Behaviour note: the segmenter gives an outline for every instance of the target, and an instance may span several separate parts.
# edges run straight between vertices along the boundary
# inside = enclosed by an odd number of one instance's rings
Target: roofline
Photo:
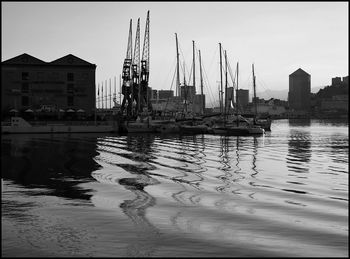
[[[92,63],[84,65],[76,65],[58,64],[52,64],[49,62],[47,62],[43,64],[20,64],[22,63],[14,64],[3,64],[2,62],[1,66],[13,66],[32,67],[67,67],[78,67],[87,68],[91,67],[96,68],[97,66],[96,64],[92,64]]]
[[[95,66],[96,68],[96,64],[91,63],[76,56],[72,54],[68,54],[52,61],[48,62],[42,60],[36,57],[26,53],[24,53],[8,59],[1,62],[1,65],[12,65],[37,66],[44,66],[48,65],[55,66],[74,66],[78,67],[79,66],[83,67],[90,66]],[[32,64],[18,63],[6,64],[4,63],[24,55],[27,55],[44,63],[40,64]],[[75,65],[57,64],[53,64],[51,63],[64,58],[68,56],[72,56],[84,62],[89,63],[85,65]]]
[[[298,68],[298,69],[294,71],[294,72],[289,75],[290,76],[294,74],[298,71],[300,70],[304,73],[310,76],[311,76],[311,75],[302,69],[300,68]]]

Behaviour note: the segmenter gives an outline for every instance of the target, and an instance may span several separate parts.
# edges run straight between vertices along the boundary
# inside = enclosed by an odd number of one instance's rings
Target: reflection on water
[[[40,135],[24,137],[8,136],[2,140],[2,175],[3,182],[2,203],[4,256],[25,255],[42,256],[233,256],[343,256],[348,254],[348,142],[347,125],[333,125],[316,122],[291,122],[282,120],[274,124],[271,132],[262,137],[246,137],[199,135],[193,136],[139,135],[135,134],[124,136],[112,135]]]
[[[309,132],[305,131],[300,131],[291,129],[288,142],[288,155],[286,159],[288,169],[293,172],[302,174],[303,173],[308,173],[309,169],[308,163],[311,157],[311,144],[310,140],[311,136]]]
[[[100,166],[92,159],[97,155],[96,148],[96,142],[90,142],[79,137],[67,136],[62,136],[54,137],[51,135],[42,134],[31,136],[23,135],[7,136],[3,136],[2,141],[2,177],[6,179],[10,179],[15,183],[31,188],[41,188],[44,193],[39,192],[38,195],[42,194],[74,199],[88,199],[92,196],[87,194],[87,190],[82,190],[76,187],[78,183],[91,180],[91,173]]]
[[[147,174],[149,168],[133,166],[133,170],[124,165],[118,165],[136,177],[134,178],[123,178],[119,179],[118,183],[134,194],[135,198],[131,200],[126,200],[120,204],[120,207],[125,214],[131,219],[135,227],[138,228],[142,236],[141,241],[134,242],[128,246],[126,255],[134,257],[139,256],[143,257],[152,255],[155,249],[154,240],[157,240],[159,234],[156,228],[150,223],[146,217],[146,209],[155,205],[155,198],[148,194],[144,189],[148,185],[158,183],[152,177]],[[151,160],[152,144],[154,140],[154,136],[150,135],[127,137],[127,149],[137,154],[143,154],[141,156],[133,158],[138,162],[147,163]]]

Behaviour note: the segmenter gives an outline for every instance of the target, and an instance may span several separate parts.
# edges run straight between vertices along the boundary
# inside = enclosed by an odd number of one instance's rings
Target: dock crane
[[[149,100],[148,92],[149,72],[149,66],[150,48],[149,27],[149,21],[150,23],[149,14],[149,10],[147,13],[147,17],[145,31],[143,49],[141,64],[140,77],[140,85],[141,95],[140,106],[141,104],[140,111],[142,111],[146,106],[148,111],[152,111],[152,106]]]
[[[140,89],[139,85],[140,79],[140,32],[140,17],[138,20],[137,26],[135,43],[133,60],[132,63],[132,93],[131,91],[132,97],[131,96],[132,102],[136,102],[135,110],[133,112],[137,114],[140,110]]]
[[[122,114],[127,104],[127,116],[131,116],[132,108],[131,89],[132,80],[131,76],[132,52],[132,19],[130,19],[130,24],[128,41],[126,58],[124,60],[122,75],[123,82],[122,85],[122,94],[124,95],[121,108],[121,109]]]

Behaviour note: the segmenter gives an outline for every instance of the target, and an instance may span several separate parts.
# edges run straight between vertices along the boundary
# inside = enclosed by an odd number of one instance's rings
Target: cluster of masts
[[[130,19],[130,23],[126,57],[124,60],[122,74],[122,89],[123,99],[121,105],[121,109],[122,115],[126,109],[126,113],[127,117],[132,117],[144,112],[148,113],[152,111],[152,106],[150,100],[148,85],[149,81],[150,43],[150,34],[149,27],[150,21],[148,10],[147,15],[142,55],[141,61],[140,58],[140,18],[138,18],[134,48],[134,52],[133,54],[132,41],[132,19]],[[226,115],[229,111],[231,106],[228,102],[229,100],[233,102],[232,95],[229,99],[228,92],[228,66],[226,50],[224,51],[225,65],[225,92],[223,88],[222,61],[222,52],[221,43],[219,43],[220,55],[220,87],[219,92],[220,112]],[[176,40],[177,66],[176,70],[177,74],[177,78],[176,95],[185,99],[185,111],[188,95],[188,87],[184,78],[184,91],[181,92],[180,79],[178,43],[177,34],[175,33]],[[195,77],[195,44],[193,40],[193,87],[196,88]],[[203,83],[202,75],[201,54],[199,49],[200,74],[201,96],[203,97]],[[236,91],[238,91],[238,61],[237,63],[236,74],[233,80],[233,88],[235,88],[235,78],[236,80]],[[254,64],[253,66],[254,99],[256,95],[255,90],[255,85]],[[204,97],[201,106],[201,113],[203,113],[204,107]],[[238,96],[236,93],[236,111],[238,108]],[[257,108],[255,103],[255,114]]]
[[[150,40],[149,33],[149,12],[148,10],[147,15],[143,48],[141,61],[140,59],[140,18],[138,18],[135,42],[134,53],[132,53],[132,19],[130,19],[130,24],[128,42],[126,56],[124,60],[122,74],[122,94],[124,95],[121,107],[122,114],[126,108],[126,116],[133,116],[141,112],[145,109],[149,111],[153,109],[149,101],[148,89],[149,73]]]
[[[226,49],[224,52],[225,64],[225,92],[223,89],[223,79],[222,70],[223,72],[222,63],[222,50],[221,43],[219,43],[220,63],[220,85],[219,94],[220,110],[221,114],[227,115],[230,111],[231,105],[234,101],[233,98],[233,93],[235,92],[231,92],[232,96],[228,96],[228,74],[227,76],[229,64],[228,66]],[[238,88],[239,63],[237,62],[235,77],[231,80],[233,81],[233,91],[236,85],[236,99],[235,101],[236,105],[235,110],[237,115],[239,107]],[[254,71],[254,64],[252,64],[253,81],[254,99],[253,97],[254,106],[254,110],[255,116],[257,113],[256,92],[255,79],[256,79]],[[224,92],[225,94],[225,100],[224,97]],[[230,69],[230,74],[232,73]],[[232,78],[232,74],[231,77]]]

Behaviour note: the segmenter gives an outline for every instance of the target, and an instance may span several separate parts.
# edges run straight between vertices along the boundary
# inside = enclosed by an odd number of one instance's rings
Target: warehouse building
[[[65,56],[51,62],[46,62],[27,54],[23,54],[2,62],[1,105],[2,115],[9,113],[12,109],[21,113],[27,110],[31,110],[35,111],[44,109],[49,112],[67,111],[68,110],[76,112],[79,110],[84,112],[88,115],[92,114],[95,109],[95,79],[96,65],[90,63],[71,54]]]

